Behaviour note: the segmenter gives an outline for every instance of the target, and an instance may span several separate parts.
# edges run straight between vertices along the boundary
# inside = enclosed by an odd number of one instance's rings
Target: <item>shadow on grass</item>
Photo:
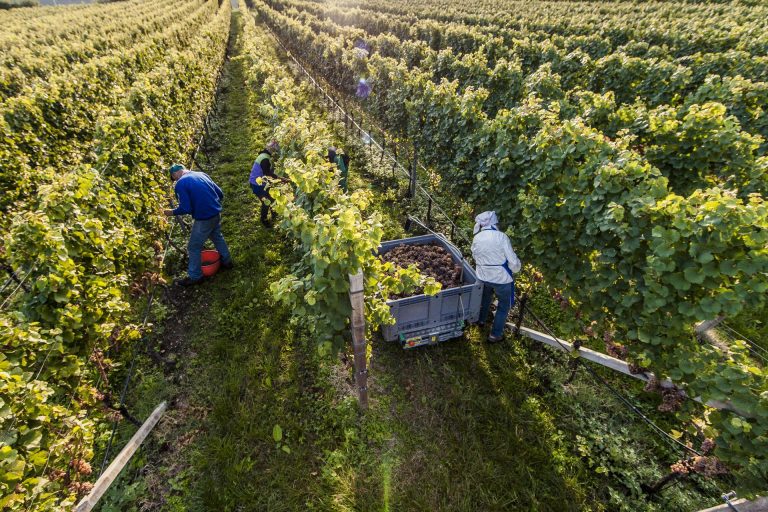
[[[583,508],[583,495],[578,489],[574,468],[561,445],[557,431],[550,418],[530,391],[530,378],[523,363],[510,345],[487,346],[478,340],[473,327],[467,339],[451,341],[436,347],[404,351],[397,345],[379,341],[374,350],[371,393],[377,410],[374,414],[391,415],[392,436],[385,450],[386,467],[391,469],[387,492],[390,505],[394,510],[573,510]],[[362,506],[359,510],[381,510],[379,506]]]

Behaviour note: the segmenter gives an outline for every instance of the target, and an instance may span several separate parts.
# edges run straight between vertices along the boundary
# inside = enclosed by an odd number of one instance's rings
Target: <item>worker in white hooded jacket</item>
[[[476,264],[476,273],[484,285],[480,311],[479,325],[484,325],[489,313],[492,296],[494,291],[498,299],[498,305],[488,341],[492,343],[502,341],[507,316],[514,301],[515,290],[513,274],[519,272],[521,268],[521,262],[513,250],[508,236],[503,232],[498,230],[498,219],[494,211],[488,211],[480,214],[475,218],[474,237],[471,250]]]

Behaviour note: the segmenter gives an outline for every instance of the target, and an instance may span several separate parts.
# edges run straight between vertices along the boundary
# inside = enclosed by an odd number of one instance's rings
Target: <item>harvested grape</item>
[[[381,255],[381,259],[386,262],[390,262],[399,267],[407,267],[412,264],[417,266],[420,272],[425,276],[433,278],[441,284],[443,289],[453,288],[461,285],[463,280],[462,269],[460,262],[455,262],[450,252],[442,246],[436,243],[426,244],[401,244]],[[424,292],[420,289],[411,295],[416,295]]]

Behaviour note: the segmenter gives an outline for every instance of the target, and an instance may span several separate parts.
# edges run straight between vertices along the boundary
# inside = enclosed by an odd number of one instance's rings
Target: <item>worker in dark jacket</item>
[[[249,183],[254,194],[258,197],[261,202],[260,217],[261,223],[266,227],[271,228],[272,224],[268,218],[274,219],[274,211],[269,207],[272,200],[268,190],[268,184],[266,178],[278,179],[282,179],[275,174],[272,162],[272,156],[279,151],[279,144],[273,140],[267,144],[265,149],[256,157],[249,176]]]
[[[220,222],[221,202],[224,196],[219,186],[215,184],[207,174],[188,170],[182,164],[174,164],[169,170],[179,204],[177,208],[164,210],[165,215],[169,216],[190,214],[194,219],[188,244],[189,261],[188,268],[188,276],[177,283],[183,286],[189,286],[199,284],[203,281],[201,254],[205,241],[210,238],[221,257],[221,266],[226,269],[233,268],[233,262],[227,245],[221,231]]]
[[[348,183],[349,161],[350,161],[349,156],[342,152],[340,152],[334,147],[329,147],[328,152],[328,162],[336,164],[340,171],[341,177],[339,182],[340,186],[344,192],[348,192]]]

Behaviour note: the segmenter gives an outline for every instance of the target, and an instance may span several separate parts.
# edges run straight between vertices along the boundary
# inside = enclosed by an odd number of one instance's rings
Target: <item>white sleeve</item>
[[[503,246],[506,260],[507,260],[511,271],[514,273],[518,273],[521,269],[521,262],[517,256],[512,248],[510,240],[508,236],[504,233],[504,239]]]

